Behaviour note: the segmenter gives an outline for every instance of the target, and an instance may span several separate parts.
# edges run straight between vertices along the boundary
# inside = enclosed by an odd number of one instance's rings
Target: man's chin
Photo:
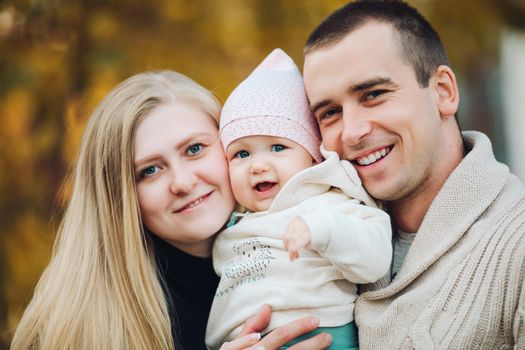
[[[374,199],[383,201],[385,202],[394,201],[398,199],[402,196],[400,192],[396,187],[391,185],[384,182],[378,183],[379,182],[370,183],[362,182],[365,189]]]

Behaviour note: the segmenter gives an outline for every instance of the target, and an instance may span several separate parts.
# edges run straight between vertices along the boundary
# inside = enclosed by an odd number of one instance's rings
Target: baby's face
[[[288,139],[270,136],[247,136],[234,141],[228,146],[226,153],[229,165],[230,179],[234,196],[239,203],[251,211],[262,211],[267,210],[275,197],[280,190],[291,177],[302,170],[312,166],[314,162],[310,154],[300,145]]]

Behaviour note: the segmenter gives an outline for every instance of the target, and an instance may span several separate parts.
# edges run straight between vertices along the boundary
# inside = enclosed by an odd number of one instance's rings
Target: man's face
[[[309,53],[305,58],[304,77],[307,93],[313,110],[319,124],[325,149],[336,151],[341,158],[352,162],[361,178],[366,189],[374,197],[383,200],[392,201],[419,195],[437,181],[439,171],[443,172],[438,163],[444,147],[444,132],[437,104],[439,96],[433,83],[426,88],[419,87],[413,67],[403,59],[399,44],[390,24],[370,23],[350,33],[335,45]]]

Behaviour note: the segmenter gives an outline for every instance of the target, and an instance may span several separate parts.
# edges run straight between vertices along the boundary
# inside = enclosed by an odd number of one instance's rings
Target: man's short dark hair
[[[392,25],[399,39],[402,55],[414,69],[418,83],[422,87],[427,87],[431,76],[441,64],[449,66],[448,60],[439,36],[428,21],[414,8],[402,1],[396,0],[359,0],[350,3],[337,10],[324,20],[308,37],[305,47],[305,55],[316,50],[327,48],[336,44],[351,32],[371,22],[380,23],[386,23]]]

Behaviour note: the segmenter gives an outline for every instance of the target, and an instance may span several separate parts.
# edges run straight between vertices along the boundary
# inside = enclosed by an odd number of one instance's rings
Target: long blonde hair
[[[135,186],[133,159],[135,130],[142,119],[156,106],[173,101],[183,101],[195,104],[217,121],[220,111],[220,104],[210,92],[182,74],[169,71],[140,73],[124,81],[108,94],[91,116],[84,132],[74,174],[72,195],[58,231],[51,261],[42,276],[15,333],[11,346],[12,350],[25,349],[174,349],[167,301],[158,276],[153,247],[145,234],[141,221]]]

